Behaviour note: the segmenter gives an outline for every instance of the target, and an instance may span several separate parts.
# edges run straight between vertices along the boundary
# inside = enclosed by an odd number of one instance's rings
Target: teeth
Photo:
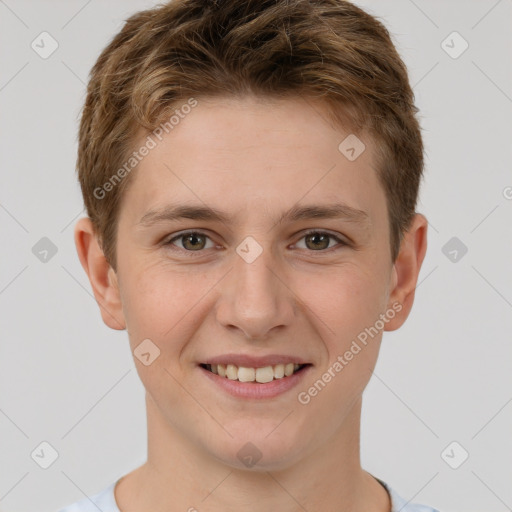
[[[274,376],[276,379],[283,378],[284,376],[285,369],[285,365],[283,364],[279,364],[274,366]]]
[[[280,364],[258,368],[238,367],[234,364],[222,365],[224,364],[212,365],[208,365],[208,368],[215,374],[217,374],[221,377],[226,377],[231,380],[238,380],[241,382],[249,382],[268,383],[275,379],[280,379],[286,376],[290,376],[302,366],[300,364],[288,363],[286,364]]]
[[[249,368],[241,367],[239,368],[238,369],[238,380],[242,382],[251,382],[255,380],[255,377],[259,371],[259,368],[256,372],[254,368]]]
[[[285,376],[289,376],[293,374],[294,370],[294,365],[293,363],[290,363],[286,364],[284,369],[285,375]]]
[[[264,383],[271,382],[274,378],[274,371],[272,366],[266,366],[268,367],[258,368],[256,371],[256,375],[255,380],[260,383]]]
[[[238,378],[238,369],[236,366],[232,364],[228,364],[226,368],[226,375],[228,379],[233,380],[237,380]]]

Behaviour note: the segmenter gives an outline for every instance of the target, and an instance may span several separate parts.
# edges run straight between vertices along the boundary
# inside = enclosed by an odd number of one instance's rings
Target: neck
[[[184,437],[164,419],[155,404],[147,394],[148,432],[148,460],[144,465],[122,478],[115,490],[116,500],[121,512],[151,510],[155,512],[164,511],[228,511],[243,510],[249,512],[265,510],[278,510],[282,512],[296,512],[300,510],[338,510],[346,512],[361,512],[371,510],[377,512],[390,512],[390,505],[388,493],[372,476],[360,467],[360,428],[361,398],[354,404],[339,430],[317,444],[309,453],[305,453],[297,462],[286,467],[268,467],[264,469],[239,469],[228,465],[214,457],[192,440]]]

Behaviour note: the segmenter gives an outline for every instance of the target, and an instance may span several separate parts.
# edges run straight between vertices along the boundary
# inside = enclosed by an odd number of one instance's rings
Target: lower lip
[[[229,394],[237,398],[258,399],[273,398],[290,390],[294,387],[304,378],[305,374],[309,372],[311,365],[308,365],[290,376],[277,379],[267,383],[247,382],[241,382],[237,380],[231,380],[226,377],[222,377],[198,365],[199,370],[208,378]]]

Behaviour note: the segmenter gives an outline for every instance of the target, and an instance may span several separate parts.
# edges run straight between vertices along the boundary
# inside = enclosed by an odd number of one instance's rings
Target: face
[[[175,435],[224,463],[243,468],[243,454],[262,455],[260,466],[276,469],[288,467],[340,436],[370,377],[378,355],[384,320],[393,308],[391,292],[397,281],[390,254],[388,217],[385,196],[377,178],[372,155],[372,140],[359,136],[366,148],[354,161],[338,148],[349,134],[328,124],[323,104],[295,99],[274,102],[246,98],[198,100],[198,105],[143,158],[124,197],[120,211],[117,244],[117,278],[124,321],[128,332],[132,351],[144,349],[147,365],[135,358],[138,372],[157,413]],[[242,382],[218,376],[220,362],[248,368],[232,375],[271,382]],[[280,363],[308,364],[292,375],[280,378]]]

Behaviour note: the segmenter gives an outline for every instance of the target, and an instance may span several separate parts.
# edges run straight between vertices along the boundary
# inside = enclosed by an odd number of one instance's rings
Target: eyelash
[[[187,254],[187,256],[194,257],[196,253],[200,253],[205,252],[206,249],[191,251],[174,246],[173,242],[192,234],[203,236],[211,240],[211,239],[205,232],[193,230],[194,231],[189,231],[183,232],[164,242],[164,246],[171,247],[171,250]],[[309,235],[315,234],[326,235],[338,242],[338,246],[316,251],[312,250],[306,250],[312,253],[318,252],[319,253],[327,253],[333,250],[337,250],[349,245],[349,244],[335,235],[329,232],[313,229],[303,234],[299,240],[301,240]]]

